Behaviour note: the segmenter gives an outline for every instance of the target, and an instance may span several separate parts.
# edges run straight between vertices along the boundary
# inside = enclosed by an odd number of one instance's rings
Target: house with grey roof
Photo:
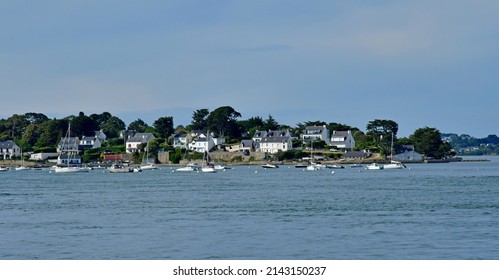
[[[188,135],[186,134],[175,134],[173,137],[173,147],[176,148],[187,148],[188,144]]]
[[[394,155],[393,156],[392,160],[408,162],[406,161],[421,161],[423,158],[423,156],[415,151],[415,149],[414,145],[402,145],[400,149],[396,152],[398,153]]]
[[[292,133],[288,130],[271,130],[269,131],[256,131],[252,138],[254,147],[257,150],[261,149],[260,148],[260,143],[264,138],[283,137],[289,137],[291,140],[297,137],[294,137]]]
[[[283,136],[285,137],[265,137],[260,140],[258,150],[261,152],[265,152],[267,153],[274,154],[278,152],[279,150],[284,151],[292,150],[293,149],[292,144],[292,138],[288,136]]]
[[[330,143],[330,134],[329,129],[324,125],[322,126],[307,126],[303,132],[302,139],[304,142],[317,141],[324,141],[328,146]]]
[[[128,138],[126,142],[126,152],[129,154],[134,153],[139,151],[140,147],[140,145],[148,143],[151,140],[155,139],[154,135],[151,133],[137,133],[132,137]]]
[[[80,141],[78,137],[62,137],[57,147],[57,151],[60,155],[63,152],[75,154],[78,154],[80,150],[79,147]]]
[[[346,131],[333,131],[331,135],[331,139],[330,144],[331,146],[335,146],[340,149],[348,150],[352,150],[355,146],[355,140],[350,130]]]
[[[80,147],[79,148],[80,150],[91,149],[100,148],[102,145],[101,141],[98,137],[83,136],[79,143]]]
[[[11,140],[6,140],[8,141],[0,141],[0,157],[4,159],[12,159],[12,158],[21,156],[21,152],[20,148],[15,142]]]

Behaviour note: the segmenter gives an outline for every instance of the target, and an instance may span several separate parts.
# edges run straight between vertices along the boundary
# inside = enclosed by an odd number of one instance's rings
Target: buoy
[[[254,172],[255,174],[259,172],[257,171]]]
[[[335,174],[335,170],[334,172],[333,170],[331,174]]]

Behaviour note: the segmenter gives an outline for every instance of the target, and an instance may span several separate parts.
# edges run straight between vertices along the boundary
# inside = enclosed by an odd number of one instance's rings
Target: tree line
[[[150,125],[139,118],[126,125],[124,121],[108,112],[87,115],[83,112],[60,119],[51,119],[41,113],[27,113],[20,115],[16,114],[6,119],[0,119],[0,140],[13,140],[25,151],[35,151],[54,150],[60,140],[66,133],[70,122],[72,137],[94,136],[96,131],[102,130],[108,138],[105,148],[113,147],[117,150],[124,149],[123,140],[118,139],[122,130],[133,130],[137,132],[148,132],[154,134],[157,139],[153,146],[157,148],[171,148],[172,136],[176,134],[185,134],[193,130],[208,130],[216,135],[225,137],[228,143],[237,143],[243,139],[250,139],[256,131],[287,130],[299,136],[307,126],[325,126],[331,131],[341,131],[350,130],[356,142],[356,150],[369,150],[378,151],[386,156],[391,152],[392,140],[396,149],[399,145],[411,144],[415,146],[416,151],[430,157],[440,158],[452,155],[452,148],[448,142],[442,141],[440,132],[435,128],[428,127],[417,129],[410,137],[397,139],[398,125],[394,120],[382,120],[378,119],[368,122],[365,131],[345,124],[321,121],[307,121],[291,126],[278,123],[270,114],[266,119],[256,116],[241,120],[242,115],[230,106],[223,106],[211,111],[204,109],[199,109],[193,112],[191,122],[188,126],[179,125],[174,127],[174,118],[170,116],[160,117]],[[314,143],[315,148],[324,148],[325,143]],[[303,143],[297,141],[293,147],[300,147]]]

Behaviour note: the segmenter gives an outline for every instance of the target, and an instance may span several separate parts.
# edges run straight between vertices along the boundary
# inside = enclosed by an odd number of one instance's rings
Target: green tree
[[[390,151],[392,140],[395,141],[398,130],[398,125],[395,121],[389,120],[381,120],[377,119],[369,122],[367,126],[367,132],[366,134],[370,136],[375,146],[379,147],[382,153],[386,156]]]
[[[155,130],[159,136],[166,140],[166,139],[174,133],[174,128],[173,117],[169,116],[170,117],[161,117],[156,120],[153,124],[153,126]]]
[[[104,112],[100,114],[94,114],[90,115],[90,118],[96,122],[98,124],[99,128],[107,122],[112,116],[112,114],[108,112]]]
[[[22,139],[31,146],[34,146],[40,137],[42,133],[41,128],[42,124],[33,123],[29,125],[28,126],[23,135]]]
[[[409,138],[413,143],[417,152],[422,154],[428,157],[432,157],[440,159],[450,155],[451,149],[450,144],[442,142],[440,131],[435,128],[424,127],[416,130]]]
[[[237,124],[237,118],[242,115],[229,106],[224,106],[219,108],[218,108],[209,114],[207,121],[209,130],[214,132],[219,136],[227,136],[231,138],[239,138],[241,134],[240,130]]]
[[[97,122],[88,116],[87,116],[82,112],[80,112],[78,117],[73,118],[70,122],[71,122],[71,137],[92,136],[94,136],[96,131],[100,128]]]
[[[139,118],[135,121],[131,122],[128,127],[128,130],[134,130],[138,132],[142,133],[146,132],[149,127],[144,121]]]
[[[108,139],[111,138],[118,138],[121,131],[125,130],[126,126],[124,122],[120,119],[118,117],[112,116],[103,124],[100,127],[106,135]]]
[[[192,130],[203,130],[207,129],[208,125],[207,119],[210,114],[209,110],[207,109],[199,109],[194,112],[193,113],[192,117],[192,121],[189,127]]]
[[[47,116],[41,113],[37,113],[29,112],[31,113],[26,113],[25,116],[26,120],[31,124],[40,124],[44,122],[49,120]]]
[[[352,131],[352,135],[356,130],[357,132],[359,129],[355,127],[351,127],[351,126],[345,124],[335,123],[334,122],[328,124],[327,127],[330,131],[330,132],[337,131],[348,131],[348,130]]]
[[[240,130],[244,135],[242,136],[249,138],[250,138],[254,135],[256,131],[261,130],[263,130],[264,124],[264,122],[262,118],[257,116],[258,117],[252,117],[247,120],[238,121],[238,123]]]
[[[265,120],[263,125],[263,129],[267,131],[273,130],[277,130],[279,127],[279,123],[270,115],[269,114],[268,119]]]
[[[55,120],[50,120],[43,123],[40,128],[42,132],[36,144],[39,148],[46,147],[55,147],[59,143],[60,139],[64,137],[68,127],[68,122],[65,120],[59,120],[53,119]]]

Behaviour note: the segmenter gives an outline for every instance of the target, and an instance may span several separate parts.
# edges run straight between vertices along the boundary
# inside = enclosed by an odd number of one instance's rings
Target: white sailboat
[[[23,152],[21,148],[21,166],[16,167],[15,170],[18,171],[23,171],[30,170],[32,169],[26,166],[25,165],[24,161]]]
[[[205,164],[201,169],[202,172],[205,173],[217,173],[217,171],[214,166],[214,165],[210,163],[209,151],[210,147],[210,138],[210,134],[208,130],[207,133],[207,147],[205,159]]]
[[[69,147],[70,143],[69,143],[71,131],[70,133],[70,122],[68,125],[68,129],[66,133],[66,135],[61,146],[61,152],[60,157],[64,155],[65,156],[67,161],[67,165],[65,166],[57,166],[54,168],[54,172],[57,173],[72,173],[86,172],[90,171],[86,168],[85,168],[78,166],[71,166],[71,161],[75,159],[75,154],[74,150]]]
[[[313,138],[311,141],[310,163],[306,168],[306,170],[311,171],[317,171],[326,168],[326,166],[322,164],[314,162],[313,149]]]
[[[403,169],[407,167],[402,163],[399,161],[397,161],[393,160],[393,146],[394,140],[393,142],[394,136],[393,132],[392,131],[391,148],[391,157],[390,155],[391,162],[388,164],[384,164],[383,167],[385,169]]]
[[[159,168],[153,163],[150,164],[144,164],[140,166],[140,169],[144,171],[149,170],[155,170]],[[144,159],[143,157],[143,162],[146,161],[146,163],[148,163],[149,159],[148,153],[149,149],[149,140],[147,143],[146,149],[146,153]]]

